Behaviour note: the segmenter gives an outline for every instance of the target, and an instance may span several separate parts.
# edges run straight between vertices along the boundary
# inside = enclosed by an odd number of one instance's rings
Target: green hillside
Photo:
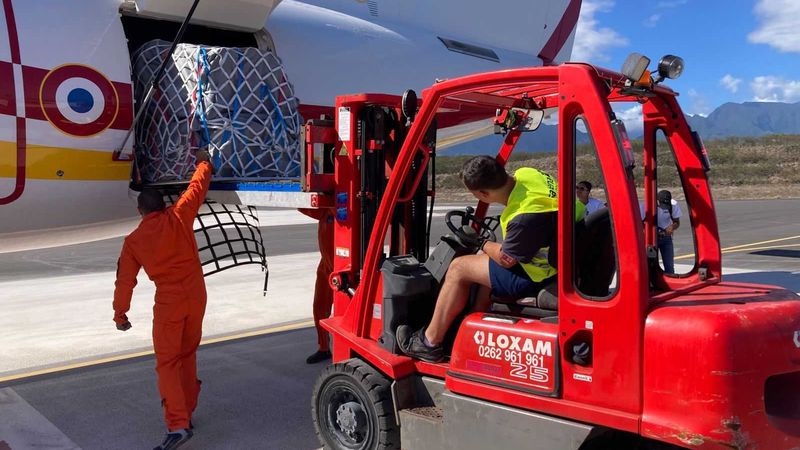
[[[715,198],[783,198],[800,196],[795,187],[800,186],[800,135],[771,135],[757,138],[726,138],[704,142],[712,163],[712,170],[709,175]],[[437,156],[437,188],[458,197],[458,191],[464,191],[457,174],[463,162],[472,156]],[[508,166],[511,171],[524,166],[536,167],[552,175],[557,175],[557,160],[555,152],[521,153],[513,154]],[[602,184],[593,149],[587,144],[578,147],[577,180],[588,180],[597,186]],[[679,184],[677,170],[667,170],[662,168],[659,172],[659,187],[674,188]],[[643,178],[642,159],[642,140],[632,142],[637,156],[636,180],[640,182]],[[667,145],[660,145],[658,155],[659,162],[671,161],[671,153]],[[487,149],[487,154],[494,154],[497,149]],[[597,191],[598,196],[602,197],[602,192]]]

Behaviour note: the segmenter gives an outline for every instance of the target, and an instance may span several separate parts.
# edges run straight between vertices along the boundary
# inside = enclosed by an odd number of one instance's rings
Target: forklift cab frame
[[[370,105],[378,105],[402,117],[399,96],[372,94],[337,97],[336,126],[340,141],[337,147],[334,193],[336,208],[334,271],[330,279],[335,291],[333,316],[321,323],[332,334],[334,363],[357,358],[390,380],[395,414],[404,407],[398,383],[416,376],[442,380],[448,392],[527,411],[535,411],[581,423],[683,446],[688,444],[684,436],[715,436],[717,443],[737,440],[735,428],[721,430],[713,407],[707,418],[687,419],[682,406],[648,404],[648,389],[679,372],[675,362],[645,360],[647,316],[663,302],[721,283],[721,257],[717,222],[707,176],[707,157],[689,127],[672,90],[658,84],[635,89],[624,75],[589,65],[572,63],[556,66],[516,69],[474,75],[440,82],[422,92],[419,110],[410,127],[398,127],[393,136],[402,146],[394,159],[379,168],[387,176],[373,220],[365,227],[358,220],[371,194],[363,189],[364,176],[359,171],[359,159],[384,143],[379,139],[360,139],[359,111]],[[386,309],[381,266],[388,257],[384,252],[389,234],[390,258],[409,250],[391,229],[414,194],[433,197],[434,191],[420,188],[427,180],[426,165],[435,160],[431,129],[447,123],[454,116],[473,120],[495,116],[495,111],[512,109],[558,109],[558,320],[544,320],[476,313],[467,316],[460,325],[449,362],[434,364],[412,359],[381,345]],[[606,183],[617,262],[615,290],[605,299],[588,298],[577,291],[574,280],[576,122],[584,120],[596,149]],[[696,252],[694,268],[681,277],[668,276],[649,260],[647,248],[656,246],[656,132],[660,130],[673,150],[686,198]],[[642,221],[633,174],[634,157],[627,135],[610,106],[615,102],[639,102],[642,106],[644,121],[645,226]],[[505,165],[518,140],[521,130],[509,129],[496,158]],[[575,348],[589,345],[593,358],[575,358]],[[485,215],[487,204],[478,204],[477,217]],[[419,229],[407,227],[405,237],[421,233]],[[761,427],[767,422],[765,418],[751,419]],[[420,261],[427,256],[427,248],[416,255]],[[654,358],[676,356],[663,352]]]

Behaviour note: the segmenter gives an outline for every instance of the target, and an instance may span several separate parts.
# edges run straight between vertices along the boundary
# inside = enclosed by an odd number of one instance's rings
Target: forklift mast
[[[314,182],[313,189],[330,188],[335,210],[335,228],[334,270],[330,281],[336,289],[334,311],[341,311],[349,304],[353,293],[360,284],[370,238],[389,179],[396,170],[399,153],[408,132],[408,121],[401,111],[401,96],[362,93],[362,95],[337,97],[335,129],[338,140],[332,150],[335,168],[332,175],[309,175]],[[409,255],[424,261],[428,256],[429,234],[421,231],[429,228],[435,194],[429,179],[435,179],[435,124],[425,132],[425,149],[413,157],[405,170],[412,175],[404,184],[404,193],[389,214],[389,237],[386,250],[381,245],[380,258],[402,255]],[[321,132],[307,127],[307,152],[313,151],[313,145],[330,142],[329,131]],[[322,181],[323,177],[333,177]]]

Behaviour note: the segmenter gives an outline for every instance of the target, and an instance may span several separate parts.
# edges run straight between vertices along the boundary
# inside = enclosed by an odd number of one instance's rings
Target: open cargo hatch
[[[255,32],[263,28],[269,15],[281,0],[226,0],[224,1],[201,1],[198,6],[192,18],[191,23],[242,31]],[[135,7],[136,16],[175,21],[183,21],[192,4],[192,0],[128,0],[129,7]]]

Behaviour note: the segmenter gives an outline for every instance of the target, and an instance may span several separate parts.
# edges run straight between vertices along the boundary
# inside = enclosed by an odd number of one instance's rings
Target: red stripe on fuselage
[[[17,155],[16,180],[14,191],[10,195],[0,198],[0,205],[8,204],[18,199],[24,191],[26,179],[26,119],[22,117],[16,117],[16,124]],[[3,0],[3,4],[12,59],[12,63],[20,64],[20,57],[19,44],[13,8],[10,0]],[[8,88],[14,91],[15,85],[12,66],[11,74],[9,79]],[[13,102],[13,115],[16,115],[16,102]]]
[[[547,42],[537,56],[542,60],[544,65],[548,65],[552,64],[556,57],[563,47],[578,22],[581,4],[581,0],[571,0],[556,28]]]
[[[21,62],[19,44],[18,36],[13,8],[11,0],[3,0],[3,5],[7,26],[8,38],[12,61],[13,63],[20,64]]]
[[[13,67],[12,63],[0,61],[0,114],[11,115],[16,115],[16,97],[13,71]]]
[[[119,103],[119,108],[117,116],[110,126],[111,129],[123,130],[127,130],[131,127],[133,120],[133,99],[132,84],[111,81],[118,95]]]
[[[49,71],[44,69],[26,66],[22,66],[23,80],[23,85],[25,97],[25,113],[27,118],[39,120],[47,120],[42,109],[39,99],[39,92],[42,81]]]

